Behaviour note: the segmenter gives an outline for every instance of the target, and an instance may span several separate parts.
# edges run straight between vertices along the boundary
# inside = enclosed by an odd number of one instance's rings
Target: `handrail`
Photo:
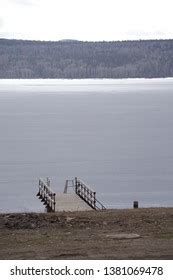
[[[89,187],[81,180],[76,177],[75,178],[75,191],[78,196],[79,196],[94,209],[97,210],[102,210],[106,209],[100,201],[96,199],[96,192],[94,191]]]
[[[51,190],[50,186],[50,182],[48,178],[47,179],[47,183],[44,182],[43,179],[40,178],[39,181],[39,190],[37,196],[39,196],[40,200],[41,198],[43,203],[44,201],[44,203],[47,207],[49,211],[55,212],[56,199],[55,198],[56,194]]]
[[[65,182],[64,193],[67,193],[67,191],[69,187],[73,188],[74,188],[74,180],[69,179],[71,180],[67,179]],[[71,185],[69,186],[69,182],[71,182]]]

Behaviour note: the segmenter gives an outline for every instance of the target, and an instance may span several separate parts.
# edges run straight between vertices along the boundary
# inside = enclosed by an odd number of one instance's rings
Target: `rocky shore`
[[[0,259],[88,259],[173,259],[173,208],[147,208],[145,209],[129,209],[113,210],[76,212],[42,213],[26,213],[0,214]]]

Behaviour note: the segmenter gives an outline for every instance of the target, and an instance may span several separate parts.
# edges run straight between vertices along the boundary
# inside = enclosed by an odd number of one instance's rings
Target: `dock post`
[[[47,176],[47,186],[51,187],[50,186],[50,180]]]
[[[64,193],[67,193],[68,184],[68,180],[66,180],[65,184]]]
[[[96,208],[96,192],[93,192],[94,200],[93,199],[94,205],[93,204],[94,208],[95,210]]]
[[[53,193],[53,209],[52,209],[54,213],[55,211],[56,200],[55,199],[56,193]]]
[[[75,192],[77,195],[77,177],[75,177]]]

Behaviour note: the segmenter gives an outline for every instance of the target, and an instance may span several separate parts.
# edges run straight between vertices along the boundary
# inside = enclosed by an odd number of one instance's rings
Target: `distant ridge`
[[[5,78],[23,78],[27,79],[34,78],[61,78],[74,79],[97,78],[148,78],[173,77],[173,40],[141,40],[137,41],[87,42],[80,41],[73,39],[65,39],[58,41],[40,41],[22,40],[0,39],[0,79]]]

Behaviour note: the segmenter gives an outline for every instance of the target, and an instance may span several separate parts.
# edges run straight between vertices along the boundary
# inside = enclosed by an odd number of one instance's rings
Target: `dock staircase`
[[[81,180],[78,178],[76,176],[74,180],[66,180],[65,185],[64,192],[62,193],[56,193],[51,189],[50,185],[50,181],[47,177],[46,183],[43,179],[39,178],[39,190],[37,194],[38,197],[45,206],[47,210],[47,212],[70,211],[85,211],[94,209],[95,210],[102,210],[106,209],[103,205],[96,197],[96,192],[94,191]]]

